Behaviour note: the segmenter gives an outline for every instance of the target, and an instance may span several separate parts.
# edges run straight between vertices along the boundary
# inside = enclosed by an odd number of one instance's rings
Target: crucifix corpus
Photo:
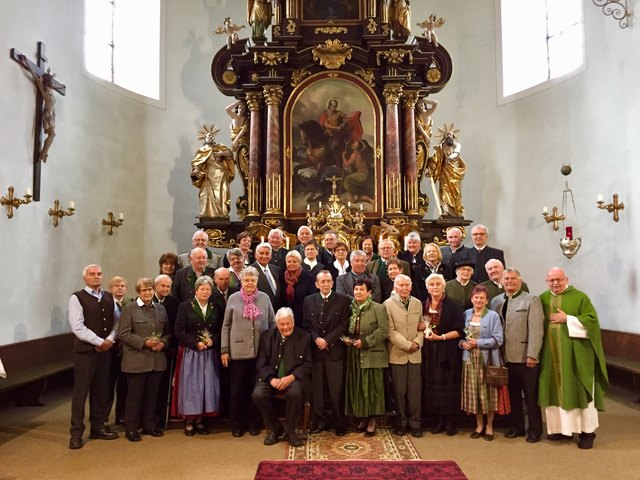
[[[40,190],[41,164],[46,162],[49,150],[55,136],[55,102],[54,91],[64,96],[66,92],[66,86],[58,82],[47,66],[44,43],[38,41],[36,64],[31,61],[23,54],[13,48],[10,51],[10,57],[29,73],[37,88],[36,93],[34,138],[34,154],[33,201],[40,201]],[[42,132],[46,137],[42,143]]]

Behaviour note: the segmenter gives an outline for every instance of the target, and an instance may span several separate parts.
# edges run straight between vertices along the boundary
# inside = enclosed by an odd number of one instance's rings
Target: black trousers
[[[525,363],[506,363],[509,374],[509,381],[508,385],[511,407],[511,412],[509,415],[509,422],[512,429],[518,432],[523,432],[540,437],[543,431],[541,410],[538,404],[538,388],[539,364],[532,368],[528,368]],[[522,396],[526,405],[529,427],[525,431],[525,423]]]
[[[245,360],[231,360],[229,364],[230,396],[230,413],[233,429],[246,429],[247,424],[259,424],[258,412],[252,401],[252,395],[256,381],[256,359],[247,359]]]
[[[142,428],[149,430],[156,428],[157,423],[156,410],[160,384],[164,371],[150,371],[152,372],[134,373],[127,373],[127,393],[124,417],[126,431],[133,432],[138,430],[142,423]]]
[[[88,395],[90,408],[89,420],[92,432],[102,429],[107,415],[107,401],[109,374],[112,357],[112,351],[102,352],[92,351],[73,354],[74,362],[74,384],[71,405],[71,422],[70,433],[73,438],[82,438],[84,430],[85,403]]]
[[[111,350],[112,354],[111,366],[110,367],[108,392],[105,418],[104,423],[108,423],[109,418],[115,399],[115,422],[123,421],[125,414],[125,410],[127,390],[127,377],[125,373],[121,371],[121,362],[122,356],[121,349],[122,345],[118,342]]]
[[[345,424],[344,405],[344,364],[343,360],[333,360],[324,359],[320,360],[314,360],[312,364],[312,387],[313,415],[316,422],[323,422],[328,423],[325,417],[325,408],[327,399],[329,400],[334,421],[336,428],[344,428]]]
[[[278,432],[281,428],[278,423],[278,419],[273,407],[273,398],[277,390],[266,383],[260,382],[255,385],[252,396],[254,404],[261,413],[266,427],[274,432]],[[295,433],[296,428],[300,414],[304,401],[304,388],[302,383],[298,380],[294,380],[284,392],[286,404],[285,408],[286,422],[286,432],[289,434]]]

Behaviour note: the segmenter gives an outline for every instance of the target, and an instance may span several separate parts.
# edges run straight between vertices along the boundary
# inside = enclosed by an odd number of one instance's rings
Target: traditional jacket
[[[405,365],[408,362],[414,364],[420,364],[422,360],[420,348],[414,352],[408,353],[413,342],[417,343],[419,347],[422,347],[424,340],[424,333],[417,330],[418,325],[422,318],[422,304],[417,298],[410,296],[407,309],[406,309],[398,295],[392,295],[389,299],[384,302],[389,322],[389,334],[388,338],[389,356],[389,363]]]
[[[558,406],[567,410],[578,408],[583,409],[593,400],[598,410],[603,410],[605,390],[608,386],[608,379],[599,323],[596,311],[587,295],[571,286],[557,296],[546,290],[540,297],[545,315],[545,338],[543,344],[540,364],[541,366],[539,384],[539,403],[541,407]],[[558,307],[569,316],[575,317],[587,332],[587,338],[577,338],[570,335],[569,323],[553,324],[549,322],[549,314],[555,312]]]

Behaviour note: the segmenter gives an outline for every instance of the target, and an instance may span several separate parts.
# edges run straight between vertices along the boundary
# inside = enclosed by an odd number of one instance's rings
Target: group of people
[[[305,401],[312,402],[311,434],[333,428],[340,437],[351,427],[367,436],[375,436],[378,419],[388,412],[395,412],[393,434],[422,437],[425,417],[436,418],[431,433],[454,435],[460,411],[475,416],[476,426],[470,437],[494,440],[494,414],[509,414],[507,438],[526,437],[527,443],[539,442],[543,432],[541,409],[545,409],[548,440],[569,440],[578,432],[580,449],[592,448],[608,381],[596,312],[587,296],[569,285],[565,271],[552,267],[546,278],[549,289],[539,296],[531,295],[518,270],[505,267],[503,251],[487,245],[488,228],[476,224],[471,231],[474,246],[464,247],[462,231],[454,226],[447,231],[447,245],[423,244],[418,232],[408,233],[401,252],[393,239],[380,239],[376,254],[372,237],[363,237],[359,249],[351,251],[335,231],[324,232],[320,246],[309,226],[298,229],[298,244],[287,251],[282,230],[276,229],[253,248],[249,232],[239,234],[237,244],[223,256],[207,248],[208,236],[203,230],[194,233],[189,254],[164,253],[159,260],[160,274],[155,279],[141,278],[135,284],[137,299],[126,301],[126,285],[120,276],[109,282],[109,292],[102,290],[102,271],[98,265],[88,265],[83,272],[85,288],[71,295],[68,318],[76,338],[70,449],[83,446],[85,399],[90,395],[90,438],[109,440],[118,437],[107,425],[116,384],[116,423],[124,423],[126,439],[137,443],[142,435],[163,436],[161,421],[170,398],[170,415],[185,419],[185,436],[209,434],[206,417],[229,416],[233,436],[258,435],[262,424],[266,427],[265,446],[286,439],[293,447],[304,444],[295,430]],[[508,388],[487,383],[486,368],[490,365],[506,365],[509,375]],[[274,398],[284,399],[286,420],[281,423],[274,407]]]

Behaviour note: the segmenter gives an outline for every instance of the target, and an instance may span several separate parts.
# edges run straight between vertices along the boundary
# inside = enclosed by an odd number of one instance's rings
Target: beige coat
[[[394,294],[382,304],[386,307],[389,324],[389,363],[394,364],[405,364],[409,362],[413,364],[420,364],[422,358],[420,349],[412,353],[409,352],[412,342],[416,342],[421,348],[424,340],[424,333],[417,330],[418,324],[422,318],[422,303],[416,297],[410,297],[409,308],[405,309],[398,296]]]

